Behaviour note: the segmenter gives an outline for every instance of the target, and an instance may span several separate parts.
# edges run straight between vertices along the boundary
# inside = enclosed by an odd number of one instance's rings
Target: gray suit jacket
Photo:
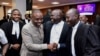
[[[30,23],[27,24],[23,27],[22,32],[22,41],[23,39],[22,43],[21,52],[20,51],[21,56],[42,56],[42,50],[47,49],[47,44],[43,44],[43,36],[44,38],[43,33],[43,26],[42,26],[39,28],[35,27],[30,20]]]

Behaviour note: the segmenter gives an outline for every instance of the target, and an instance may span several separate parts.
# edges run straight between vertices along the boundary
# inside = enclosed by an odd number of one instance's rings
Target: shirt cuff
[[[13,45],[14,44],[10,44],[9,50],[10,49],[11,49]]]
[[[47,44],[42,44],[41,48],[44,49],[48,49]]]
[[[57,48],[59,49],[60,48],[60,44],[59,43]]]

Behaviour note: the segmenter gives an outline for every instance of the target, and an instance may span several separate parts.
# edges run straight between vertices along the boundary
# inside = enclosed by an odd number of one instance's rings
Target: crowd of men
[[[11,13],[11,17],[9,22],[2,23],[0,27],[0,41],[2,45],[2,56],[100,56],[100,27],[92,24],[88,24],[87,20],[89,19],[84,15],[81,15],[80,17],[78,10],[75,8],[70,8],[65,14],[65,20],[63,20],[64,18],[64,13],[59,9],[55,9],[50,12],[49,18],[47,18],[43,19],[43,14],[40,10],[34,9],[33,8],[31,16],[29,19],[28,15],[25,15],[26,20],[21,19],[21,14],[19,10],[17,9],[13,9]],[[46,21],[45,20],[47,20],[48,19],[50,20]]]

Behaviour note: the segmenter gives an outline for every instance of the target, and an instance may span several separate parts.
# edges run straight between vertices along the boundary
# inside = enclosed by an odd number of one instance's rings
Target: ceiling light
[[[37,1],[43,2],[45,0],[39,0]]]
[[[37,9],[39,7],[35,5],[33,6],[32,7],[32,8]]]
[[[10,3],[4,2],[0,3],[3,5],[8,5]]]
[[[30,11],[26,11],[26,14],[31,14],[32,12],[32,10],[28,10]]]
[[[59,2],[53,2],[50,4],[55,4],[53,5],[58,4],[59,4]]]

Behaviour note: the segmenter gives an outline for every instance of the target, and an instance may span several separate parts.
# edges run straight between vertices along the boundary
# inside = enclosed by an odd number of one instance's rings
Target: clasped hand
[[[52,44],[48,44],[48,49],[52,51],[55,51],[57,49],[58,45],[57,43],[50,43]]]

